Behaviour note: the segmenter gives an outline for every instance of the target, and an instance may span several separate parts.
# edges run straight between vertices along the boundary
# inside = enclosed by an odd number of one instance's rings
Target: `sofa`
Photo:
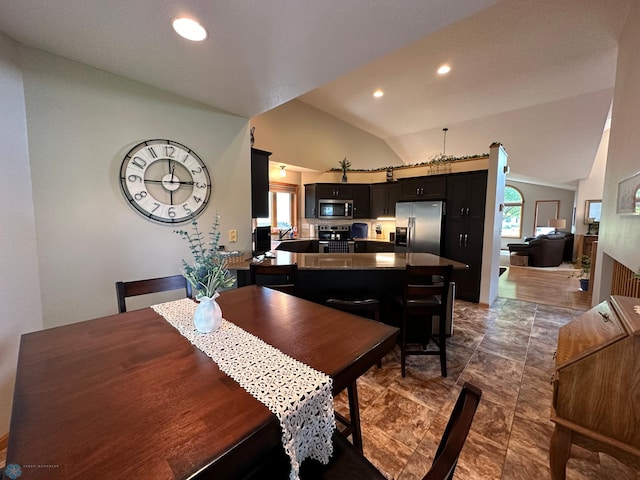
[[[524,243],[512,243],[507,245],[511,254],[528,256],[528,265],[536,267],[550,267],[559,266],[565,259],[568,255],[570,262],[573,250],[573,234],[563,232],[559,232],[554,234],[540,235],[534,238],[526,238]]]

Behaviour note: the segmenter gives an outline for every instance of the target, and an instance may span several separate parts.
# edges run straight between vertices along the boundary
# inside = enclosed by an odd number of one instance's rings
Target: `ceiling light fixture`
[[[449,65],[443,64],[445,65],[440,66],[437,71],[438,74],[443,75],[448,73],[451,71],[451,67]]]
[[[207,32],[205,28],[196,21],[192,19],[183,17],[173,18],[171,23],[174,30],[181,36],[186,39],[193,41],[204,41],[207,37]]]
[[[280,168],[281,168],[280,173],[280,177],[286,177],[286,175],[287,175],[285,170],[286,166],[285,165],[281,165]]]
[[[374,91],[373,94],[374,97],[379,98],[383,96],[384,94],[384,92],[380,89],[378,89]]]

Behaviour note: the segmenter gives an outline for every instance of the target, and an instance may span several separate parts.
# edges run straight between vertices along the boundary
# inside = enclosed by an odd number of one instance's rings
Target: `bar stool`
[[[440,356],[441,372],[443,377],[447,377],[446,352],[446,319],[449,290],[453,265],[424,266],[406,265],[404,291],[402,296],[393,299],[402,309],[401,340],[401,375],[405,378],[406,370],[406,355],[436,355]],[[424,333],[426,337],[422,349],[409,349],[407,332],[410,325],[410,318],[421,317],[427,319]],[[439,316],[439,330],[437,335],[432,334],[432,320],[434,315]],[[427,349],[429,340],[433,340],[437,350]]]
[[[325,304],[334,308],[378,321],[380,320],[380,301],[375,298],[365,296],[361,297],[355,297],[339,298],[334,296],[327,299]],[[356,380],[346,388],[347,389],[350,417],[349,421],[342,415],[337,412],[335,414],[338,421],[346,427],[341,433],[346,437],[352,435],[353,445],[360,454],[363,450],[360,423],[358,397]],[[377,366],[381,369],[381,361],[378,361]]]
[[[283,265],[274,265],[256,264],[252,263],[250,266],[250,280],[251,284],[255,284],[284,292],[295,296],[296,290],[297,264]]]

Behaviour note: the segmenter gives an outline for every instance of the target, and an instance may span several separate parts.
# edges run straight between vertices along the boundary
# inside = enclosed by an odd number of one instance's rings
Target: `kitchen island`
[[[468,265],[427,253],[335,253],[296,253],[277,250],[269,253],[270,257],[264,257],[260,262],[267,265],[279,265],[298,264],[297,296],[321,303],[337,293],[343,296],[351,294],[360,295],[364,293],[382,298],[391,294],[399,294],[402,290],[406,265],[453,265],[455,270],[466,270]],[[250,284],[249,266],[253,260],[229,265],[228,267],[236,272],[238,287]]]

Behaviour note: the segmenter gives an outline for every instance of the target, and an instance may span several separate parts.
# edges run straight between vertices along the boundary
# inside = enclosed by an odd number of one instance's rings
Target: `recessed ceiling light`
[[[448,73],[451,71],[451,67],[450,66],[445,64],[445,65],[440,66],[437,71],[438,74],[443,75]]]
[[[193,41],[202,41],[207,38],[207,32],[205,28],[196,21],[189,18],[180,17],[172,19],[172,27],[179,35],[186,39]]]
[[[385,94],[384,93],[381,89],[376,89],[378,90],[374,91],[373,96],[377,98],[381,97]]]

